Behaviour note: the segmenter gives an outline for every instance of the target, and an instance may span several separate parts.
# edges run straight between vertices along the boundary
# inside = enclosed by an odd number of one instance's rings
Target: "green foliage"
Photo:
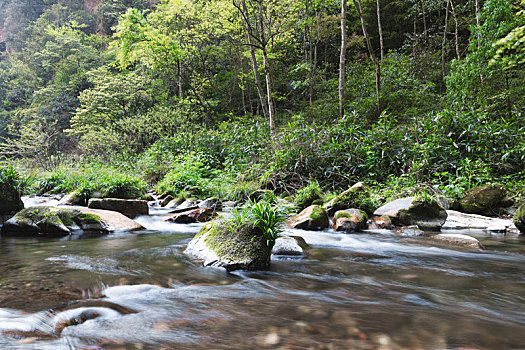
[[[143,196],[146,190],[146,183],[139,177],[111,168],[94,164],[85,164],[77,169],[70,168],[62,168],[43,176],[35,182],[34,190],[40,193],[67,193],[76,191],[81,196],[88,200],[95,192],[104,197],[109,197],[129,199],[135,199]]]
[[[301,210],[309,206],[316,200],[322,199],[322,192],[321,188],[317,182],[310,180],[307,186],[300,190],[295,194],[294,199],[297,205],[299,210]]]
[[[209,165],[205,156],[201,154],[195,154],[189,153],[178,157],[172,168],[161,181],[157,184],[155,188],[158,193],[169,193],[173,195],[177,195],[183,192],[198,196],[206,196],[211,194],[210,183],[210,179],[215,173]]]
[[[10,165],[6,166],[0,164],[0,183],[5,184],[14,190],[20,193],[23,193],[27,191],[34,181],[34,176],[22,176],[14,167]]]
[[[248,204],[249,208],[248,215],[249,219],[253,222],[253,225],[263,232],[267,240],[267,245],[272,246],[280,233],[282,232],[282,224],[284,223],[285,217],[279,213],[278,208],[267,202],[263,201],[259,202],[255,201]]]

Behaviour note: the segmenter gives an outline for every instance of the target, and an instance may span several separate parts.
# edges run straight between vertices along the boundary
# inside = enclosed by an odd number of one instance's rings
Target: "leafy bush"
[[[248,215],[254,226],[263,232],[267,240],[268,246],[273,245],[278,236],[282,231],[282,225],[285,219],[285,217],[279,213],[278,208],[267,202],[262,201],[260,202],[250,202],[248,208],[249,208]]]
[[[295,201],[297,205],[299,210],[301,210],[311,205],[315,200],[322,199],[322,191],[317,181],[310,180],[307,186],[300,190],[295,194]]]
[[[5,184],[14,190],[20,193],[24,193],[30,187],[34,180],[34,177],[30,176],[25,177],[20,174],[13,166],[4,166],[0,165],[0,182]]]

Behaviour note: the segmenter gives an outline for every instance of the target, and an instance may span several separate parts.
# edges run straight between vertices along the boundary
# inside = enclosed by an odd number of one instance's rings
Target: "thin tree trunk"
[[[381,94],[381,83],[380,79],[381,75],[381,71],[379,63],[374,53],[370,38],[367,31],[365,23],[364,16],[362,10],[361,1],[359,0],[353,0],[356,9],[359,15],[362,27],[363,32],[367,45],[370,56],[375,68],[376,97],[377,103],[378,113],[381,113],[382,110],[380,92]]]
[[[183,88],[182,83],[183,85],[182,78],[182,65],[180,60],[181,59],[177,60],[178,72],[178,90],[179,98],[181,98],[182,100],[183,94]]]
[[[480,47],[481,43],[481,37],[480,26],[481,28],[480,19],[480,7],[479,0],[475,0],[475,13],[477,29],[477,47]],[[480,80],[482,85],[484,85],[484,77],[483,73],[480,72]]]
[[[345,72],[346,50],[347,41],[346,28],[347,0],[341,0],[341,46],[340,55],[339,78],[339,116],[341,119],[344,115],[344,109],[345,87]]]
[[[380,57],[382,61],[384,58],[384,51],[383,34],[381,21],[380,8],[380,1],[378,0],[376,0],[377,16],[378,28],[380,43]]]
[[[259,96],[260,102],[264,117],[269,120],[269,113],[267,105],[265,101],[264,91],[263,90],[255,52],[255,47],[253,41],[253,32],[251,26],[249,22],[249,13],[246,4],[246,0],[241,0],[242,9],[244,13],[243,16],[243,21],[245,24],[246,35],[250,49],[251,60],[254,72],[254,76],[257,90]]]
[[[456,14],[455,7],[452,1],[453,0],[449,0],[453,17],[455,24],[455,46],[457,58],[458,62],[460,59],[459,39],[458,36],[458,22]]]
[[[446,52],[445,52],[447,28],[448,28],[449,10],[450,0],[447,0],[445,18],[445,22],[444,26],[442,44],[441,51],[441,58],[442,78],[442,86],[444,86],[445,78],[445,56]]]
[[[265,73],[267,92],[267,98],[269,114],[269,124],[270,130],[272,137],[275,136],[275,120],[274,122],[275,111],[272,93],[272,84],[270,64],[267,53],[266,47],[267,45],[265,37],[264,21],[264,17],[262,4],[262,0],[257,1],[259,17],[260,35],[260,40],[262,44],[262,48],[263,62]]]
[[[423,24],[424,30],[423,35],[426,42],[427,36],[427,30],[426,13],[424,4],[424,0],[421,0],[421,4],[422,14]]]

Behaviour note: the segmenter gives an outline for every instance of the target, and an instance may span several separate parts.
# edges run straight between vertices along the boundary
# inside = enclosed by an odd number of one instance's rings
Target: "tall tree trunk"
[[[449,0],[453,17],[455,24],[455,46],[457,58],[458,62],[460,59],[459,38],[458,29],[458,22],[456,14],[455,7],[452,0]]]
[[[269,114],[269,124],[270,130],[272,137],[275,136],[275,111],[272,93],[272,84],[270,64],[267,53],[267,44],[265,36],[264,17],[262,2],[264,0],[258,0],[257,2],[258,8],[260,33],[259,37],[262,44],[262,48],[263,62],[265,73],[267,92],[267,98]]]
[[[441,52],[441,58],[442,78],[442,87],[444,87],[445,83],[445,56],[446,52],[445,48],[446,44],[446,37],[448,25],[450,0],[447,0],[445,18],[445,22],[444,26],[442,43]]]
[[[479,0],[475,0],[475,13],[477,29],[477,47],[480,47],[481,43],[481,37],[480,26],[481,28],[480,19],[480,7]],[[480,72],[480,80],[482,85],[484,85],[484,77],[483,73]]]
[[[347,43],[346,24],[347,0],[341,0],[341,47],[340,54],[339,77],[339,116],[341,119],[344,115],[344,109],[345,87],[345,72],[346,50]]]
[[[377,103],[378,113],[381,113],[382,110],[380,93],[381,95],[381,80],[380,82],[381,75],[381,71],[379,63],[376,57],[372,46],[371,41],[366,28],[364,16],[362,11],[361,0],[353,0],[354,5],[359,15],[362,27],[363,32],[370,56],[375,68],[376,97]]]
[[[424,2],[424,0],[421,0],[422,17],[423,21],[424,32],[423,33],[424,39],[426,42],[427,38],[427,29],[426,14]]]
[[[384,51],[383,34],[381,21],[380,8],[380,0],[376,0],[377,16],[378,28],[380,43],[380,57],[382,61],[384,58]]]
[[[243,21],[245,24],[246,35],[250,49],[251,59],[254,73],[254,77],[258,94],[260,101],[261,108],[264,116],[268,121],[269,117],[269,113],[267,105],[265,99],[264,93],[261,82],[261,79],[258,67],[255,51],[255,47],[253,41],[253,31],[250,22],[249,14],[248,9],[246,5],[246,0],[240,0],[241,2],[243,14]]]

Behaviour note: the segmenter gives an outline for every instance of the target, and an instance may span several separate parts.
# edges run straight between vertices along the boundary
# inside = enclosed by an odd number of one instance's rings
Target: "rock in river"
[[[367,228],[367,223],[368,217],[366,213],[359,209],[349,209],[345,210],[337,211],[334,216],[334,223],[333,227],[335,231],[344,231],[348,233],[355,232]]]
[[[308,245],[302,237],[296,236],[282,236],[276,239],[275,244],[272,250],[272,254],[276,255],[291,256],[304,256],[307,249]]]
[[[205,225],[189,244],[185,253],[203,261],[204,266],[212,266],[223,267],[230,271],[239,269],[254,270],[265,269],[269,267],[273,244],[268,245],[266,238],[260,230],[248,224],[241,225],[240,227],[232,227],[228,224],[214,223],[216,222]]]
[[[321,207],[317,205],[313,205],[301,211],[297,216],[292,217],[289,221],[290,227],[295,229],[316,230],[322,230],[329,227],[329,220],[327,212]]]
[[[393,201],[377,209],[373,214],[377,216],[387,215],[391,218],[394,225],[401,225],[406,226],[413,225],[417,225],[420,229],[425,230],[438,231],[446,221],[447,213],[437,202],[432,200],[418,199],[414,197],[408,197]]]
[[[459,246],[471,248],[481,249],[483,248],[480,242],[476,238],[469,236],[461,234],[437,234],[429,238],[446,244]]]
[[[515,225],[520,231],[522,234],[525,233],[525,204],[522,204],[517,210],[513,218],[513,221]]]
[[[88,203],[88,208],[95,209],[100,209],[114,211],[121,213],[130,218],[133,218],[142,215],[149,215],[149,209],[147,201],[143,200],[133,200],[110,198],[91,198]]]
[[[133,231],[143,229],[143,227],[132,220],[117,212],[91,209],[83,207],[52,207],[40,206],[26,208],[19,212],[12,218],[6,222],[2,230],[2,235],[39,236],[65,236],[69,235],[73,232],[88,232],[107,233],[113,231]]]

